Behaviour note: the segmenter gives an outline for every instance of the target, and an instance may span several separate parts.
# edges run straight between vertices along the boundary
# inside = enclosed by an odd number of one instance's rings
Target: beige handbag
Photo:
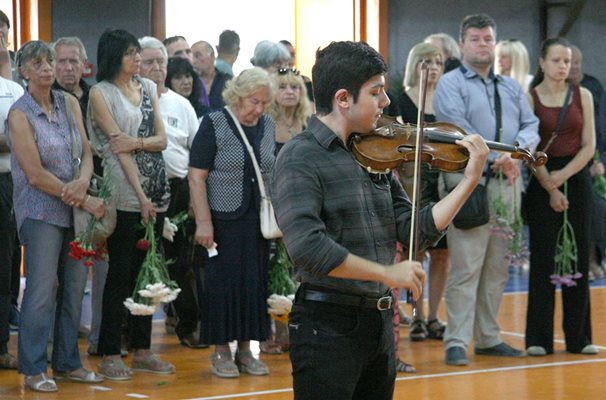
[[[260,169],[253,150],[238,120],[230,108],[226,106],[225,108],[232,118],[236,126],[249,153],[254,167],[261,196],[260,213],[260,226],[263,237],[267,239],[274,239],[282,237],[282,232],[278,226],[270,197],[266,193],[264,183]]]
[[[96,221],[92,239],[93,243],[98,243],[108,238],[113,232],[116,226],[117,220],[117,212],[114,199],[111,196],[103,201],[106,207],[106,213],[101,219]],[[62,92],[64,96],[68,122],[72,139],[72,154],[74,162],[74,179],[80,175],[80,159],[77,153],[77,135],[74,124],[71,106],[68,98],[69,94]],[[92,218],[92,214],[79,207],[73,207],[73,213],[74,233],[76,238],[86,230]],[[93,173],[87,193],[93,196],[99,196],[99,188],[103,178]]]

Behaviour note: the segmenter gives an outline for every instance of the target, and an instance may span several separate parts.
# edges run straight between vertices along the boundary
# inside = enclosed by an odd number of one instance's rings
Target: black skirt
[[[267,285],[268,277],[269,241],[264,239],[260,231],[260,221],[257,212],[251,208],[247,213],[237,220],[221,220],[213,219],[214,240],[217,244],[218,255],[209,259],[206,255],[204,266],[204,285],[200,301],[201,320],[200,341],[207,344],[223,344],[231,341],[266,340],[270,335],[270,318],[267,312]]]

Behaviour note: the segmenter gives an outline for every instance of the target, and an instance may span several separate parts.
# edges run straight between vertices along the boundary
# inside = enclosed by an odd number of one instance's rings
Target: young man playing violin
[[[470,15],[463,20],[460,31],[460,46],[463,57],[463,65],[440,78],[433,100],[434,110],[438,121],[454,123],[469,133],[479,133],[487,140],[511,144],[519,141],[519,146],[533,152],[539,142],[538,121],[529,106],[523,90],[517,82],[506,76],[495,75],[492,69],[495,54],[496,24],[487,14]],[[468,365],[467,349],[473,335],[475,343],[475,354],[482,355],[517,357],[524,354],[501,340],[497,316],[503,291],[508,278],[508,261],[506,257],[511,242],[490,234],[495,222],[493,218],[485,224],[467,229],[459,229],[454,224],[448,230],[448,241],[452,267],[449,274],[445,296],[448,319],[444,337],[445,362],[450,365]],[[506,154],[491,153],[489,158],[491,165],[484,173],[481,184],[488,182],[487,188],[489,200],[499,195],[507,205],[520,200],[521,183],[519,161]],[[460,174],[444,174],[444,181],[448,189],[461,178]],[[508,184],[514,187],[504,191],[500,189],[499,178],[494,174],[501,171]]]
[[[284,234],[283,240],[294,263],[297,278],[301,283],[290,315],[289,326],[295,399],[392,399],[396,375],[393,336],[390,286],[410,289],[415,299],[420,298],[425,276],[419,261],[404,261],[394,265],[396,242],[408,243],[411,220],[411,205],[398,180],[391,174],[371,174],[357,163],[347,144],[353,132],[370,132],[376,128],[381,112],[389,103],[384,87],[387,68],[382,56],[365,43],[335,42],[318,51],[312,73],[317,116],[312,116],[307,129],[288,142],[278,156],[274,170],[273,197],[278,222]],[[489,150],[479,135],[470,135],[457,143],[466,149],[470,156],[463,178],[456,188],[442,200],[421,210],[419,218],[419,243],[423,248],[436,242],[479,181]]]

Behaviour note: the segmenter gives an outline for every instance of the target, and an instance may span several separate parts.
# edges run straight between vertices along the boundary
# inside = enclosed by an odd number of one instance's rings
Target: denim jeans
[[[91,315],[92,313],[90,332],[87,338],[89,344],[97,347],[100,333],[102,313],[103,297],[103,293],[107,276],[109,266],[108,265],[108,261],[102,260],[95,260],[94,263],[92,273],[91,308]]]
[[[326,399],[337,400],[361,399],[385,400],[392,399],[396,374],[396,366],[392,324],[393,312],[391,308],[384,311],[373,309],[356,307],[304,300],[302,294],[305,289],[305,283],[299,289],[289,318],[290,356],[292,367],[294,398],[298,400]]]
[[[20,236],[25,248],[26,286],[24,292],[21,310],[21,320],[19,329],[18,366],[19,372],[27,376],[36,375],[47,371],[47,342],[55,314],[53,340],[52,368],[56,371],[71,371],[82,367],[78,346],[77,337],[81,313],[81,304],[86,283],[87,269],[82,262],[69,257],[69,243],[73,238],[73,229],[60,227],[28,218],[23,223],[20,230]]]

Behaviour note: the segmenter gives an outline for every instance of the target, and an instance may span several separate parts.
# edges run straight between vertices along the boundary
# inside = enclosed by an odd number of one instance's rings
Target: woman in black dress
[[[250,352],[250,340],[262,341],[270,337],[270,322],[266,304],[267,269],[269,257],[269,241],[264,239],[260,231],[260,196],[252,162],[235,123],[227,108],[235,115],[253,148],[266,186],[269,182],[275,159],[275,123],[265,112],[273,97],[271,81],[268,73],[258,67],[244,71],[228,83],[223,95],[227,107],[204,117],[191,149],[189,179],[190,191],[196,222],[196,241],[210,252],[204,263],[205,284],[202,292],[201,307],[202,318],[200,342],[216,345],[212,358],[212,373],[223,378],[239,377],[240,371],[255,375],[265,375],[269,373],[268,367]],[[228,343],[234,340],[238,341],[238,349],[233,359]],[[218,250],[218,255],[212,256],[214,250]]]
[[[405,71],[404,85],[405,90],[400,96],[398,100],[401,116],[404,123],[417,124],[418,110],[420,101],[419,92],[419,87],[421,83],[421,63],[426,60],[428,68],[428,76],[426,98],[423,118],[426,123],[436,122],[436,118],[433,112],[432,100],[437,83],[443,72],[442,56],[439,48],[430,43],[419,43],[410,50]],[[429,284],[429,313],[426,321],[422,301],[417,303],[415,319],[411,326],[410,336],[412,341],[421,341],[427,338],[442,340],[445,326],[438,318],[438,311],[441,300],[444,294],[449,266],[449,258],[445,235],[434,248],[429,249],[430,259]],[[424,207],[427,203],[439,201],[438,187],[439,171],[429,170],[427,166],[423,165],[422,170],[420,207]],[[401,181],[408,193],[412,193],[412,164],[405,164],[399,171]],[[419,254],[420,261],[425,256],[424,252]]]

